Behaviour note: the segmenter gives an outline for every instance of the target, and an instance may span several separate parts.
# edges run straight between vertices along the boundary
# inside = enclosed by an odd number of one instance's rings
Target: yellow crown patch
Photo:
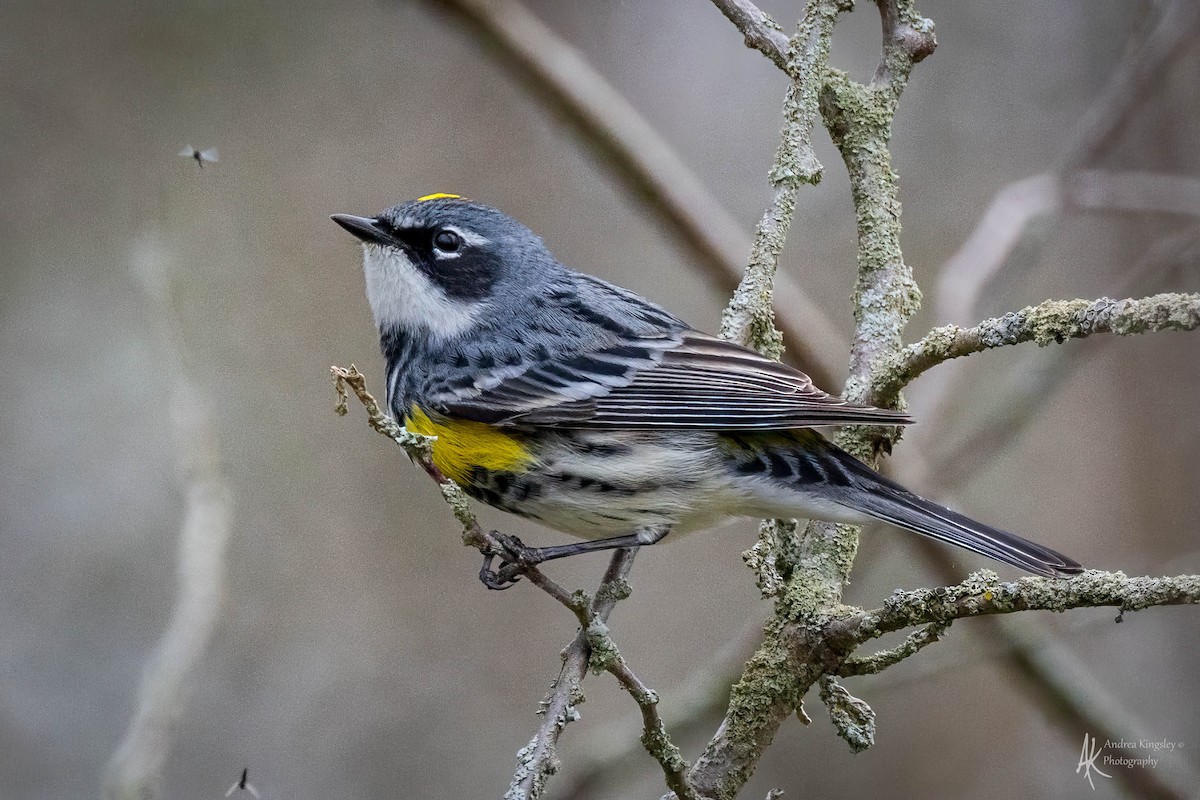
[[[461,195],[446,193],[433,193],[418,198],[416,202],[421,202],[439,199],[462,199]]]

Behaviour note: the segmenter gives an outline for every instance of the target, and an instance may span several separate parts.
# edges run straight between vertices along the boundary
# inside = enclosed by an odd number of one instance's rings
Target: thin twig
[[[963,583],[947,587],[896,592],[882,608],[850,614],[829,624],[825,629],[827,643],[836,650],[853,647],[887,633],[907,628],[976,616],[1038,610],[1063,611],[1076,608],[1115,607],[1127,613],[1156,606],[1200,603],[1200,574],[1169,577],[1127,577],[1123,573],[1090,570],[1070,579],[1027,577],[1004,583],[990,569],[973,572]]]
[[[330,368],[338,400],[335,410],[340,416],[347,413],[347,385],[366,409],[370,426],[381,434],[390,438],[406,452],[413,461],[421,467],[438,486],[463,528],[463,543],[486,553],[502,552],[499,543],[490,533],[483,530],[471,508],[469,499],[459,486],[442,472],[432,460],[432,443],[435,438],[411,432],[399,424],[383,411],[366,387],[365,376],[352,364],[348,369],[336,366]]]
[[[601,619],[597,609],[613,607],[611,602],[628,596],[629,588],[625,580],[635,549],[618,551],[597,594],[597,598],[607,598],[604,606],[598,605],[581,592],[569,593],[540,573],[531,571],[529,579],[574,613],[580,624],[580,634],[567,651],[580,644],[578,668],[568,658],[551,694],[543,703],[550,724],[543,724],[534,740],[539,745],[527,754],[523,749],[517,771],[522,780],[515,780],[509,792],[517,791],[516,797],[536,797],[542,783],[533,778],[540,773],[551,774],[535,767],[539,763],[544,767],[555,764],[553,753],[558,734],[572,718],[571,708],[583,699],[578,688],[584,676],[582,668],[610,672],[627,691],[638,706],[643,718],[642,743],[647,752],[660,763],[668,787],[680,797],[689,800],[695,797],[685,778],[686,765],[678,748],[672,743],[657,709],[658,695],[636,676],[607,632],[607,614]],[[554,724],[554,710],[561,706],[565,713],[560,724]],[[526,755],[533,757],[530,763],[525,763]]]
[[[712,0],[715,6],[743,33],[746,46],[758,50],[769,58],[783,71],[792,76],[796,74],[788,62],[789,39],[777,22],[748,0]]]
[[[788,71],[793,78],[784,101],[785,124],[770,177],[774,190],[772,201],[758,223],[749,261],[722,319],[721,337],[754,347],[768,356],[779,359],[783,348],[783,336],[775,327],[772,300],[779,259],[794,215],[796,196],[802,183],[818,183],[823,172],[812,145],[812,132],[819,116],[818,99],[829,54],[830,36],[841,6],[836,0],[809,3],[789,47]]]
[[[784,334],[776,327],[773,299],[778,277],[778,264],[794,214],[797,195],[802,183],[819,183],[823,169],[816,156],[811,137],[820,113],[818,99],[827,64],[833,25],[844,6],[835,0],[815,0],[809,3],[788,46],[785,71],[792,77],[784,102],[785,123],[769,177],[774,189],[772,200],[758,223],[748,264],[722,317],[721,337],[752,347],[777,360],[783,353]],[[765,520],[760,526],[759,542],[742,556],[756,573],[758,585],[766,597],[776,594],[782,584],[774,567],[776,553],[796,540],[796,522],[784,520]],[[751,6],[733,20],[745,32],[753,26],[757,10]],[[791,319],[798,310],[789,308]]]
[[[551,693],[543,703],[547,720],[529,746],[521,751],[516,776],[509,792],[515,797],[536,797],[549,774],[557,767],[554,751],[558,734],[573,717],[571,709],[583,699],[579,687],[587,667],[595,672],[606,671],[613,675],[635,701],[643,717],[642,743],[647,752],[660,763],[668,787],[680,797],[689,800],[695,798],[685,776],[687,765],[678,748],[672,742],[657,708],[658,696],[632,670],[607,632],[607,614],[599,617],[599,610],[611,609],[613,602],[629,595],[629,587],[625,580],[635,549],[618,551],[596,595],[603,605],[586,597],[582,592],[568,593],[539,573],[531,574],[530,581],[547,592],[575,614],[580,624],[580,633],[569,647],[563,670]]]
[[[727,691],[761,637],[762,621],[748,618],[736,634],[732,636],[707,660],[694,664],[692,671],[679,678],[671,689],[672,703],[664,713],[664,722],[674,731],[677,738],[687,738],[712,718],[719,718],[719,712],[724,709]],[[620,735],[628,726],[630,720],[623,717],[600,728],[591,728],[578,749],[585,754],[586,761],[576,766],[566,784],[558,787],[562,797],[585,797],[595,793],[600,786],[606,786],[611,792],[611,779],[614,770],[622,770],[641,745]]]
[[[575,706],[583,702],[582,684],[588,669],[591,651],[587,627],[582,628],[563,653],[563,664],[550,692],[541,704],[542,721],[530,742],[518,751],[513,779],[504,800],[534,800],[541,795],[547,781],[559,768],[556,749],[559,737],[568,723],[578,718]],[[606,623],[617,601],[627,595],[626,579],[633,564],[636,549],[620,549],[615,551],[597,592],[590,602],[590,618],[602,624]]]
[[[1146,729],[1092,676],[1088,665],[1036,620],[1016,620],[994,615],[967,629],[966,635],[1000,643],[997,653],[1022,680],[1020,686],[1032,696],[1037,707],[1071,736],[1084,729],[1117,741],[1127,737],[1137,740]],[[941,485],[944,496],[974,474],[975,456],[982,451],[993,455],[1019,438],[1019,432],[1035,418],[1036,412],[1068,378],[1094,347],[1060,348],[1029,358],[1015,371],[1023,376],[1016,388],[1006,393],[1008,401],[989,418],[973,426],[969,435],[955,439],[954,448],[937,456],[936,466],[926,463],[920,447],[909,450],[904,465],[916,485]],[[1194,229],[1156,243],[1132,269],[1124,273],[1120,293],[1152,289],[1167,283],[1180,264],[1194,264],[1200,237]],[[1139,797],[1185,798],[1190,793],[1167,773],[1149,770],[1120,770],[1113,775]],[[946,549],[930,546],[924,539],[912,543],[944,581],[956,581],[958,570],[950,564]],[[1092,339],[1097,345],[1106,339]]]
[[[823,675],[818,682],[819,695],[829,712],[830,718],[839,736],[849,744],[852,751],[856,753],[864,751],[874,744],[876,714],[866,702],[852,695],[839,683],[833,675]]]
[[[1020,439],[1020,433],[1037,418],[1037,411],[1054,396],[1056,392],[1099,343],[1111,340],[1101,337],[1076,348],[1061,348],[1030,354],[1011,373],[1017,378],[996,391],[1006,397],[1005,404],[992,410],[988,417],[971,425],[970,430],[958,437],[942,437],[909,451],[905,464],[919,472],[918,485],[938,484],[952,491],[958,489],[974,474],[980,454],[988,454],[989,458]],[[1174,283],[1172,276],[1200,261],[1200,226],[1193,227],[1156,243],[1129,270],[1122,270],[1122,281],[1113,289],[1116,296],[1131,295],[1168,287]],[[953,361],[926,375],[925,380],[935,379],[954,365]],[[926,451],[935,453],[927,462],[923,456]]]
[[[641,742],[646,751],[659,762],[668,788],[683,800],[695,800],[696,796],[685,775],[689,765],[683,758],[679,749],[671,740],[658,710],[658,695],[635,675],[608,635],[606,626],[594,620],[586,625],[592,653],[591,661],[593,669],[601,668],[611,673],[636,702],[642,715],[643,727]],[[598,660],[596,653],[603,654]]]
[[[895,105],[913,65],[933,50],[933,24],[915,14],[909,2],[880,0],[883,54],[874,85],[864,88],[826,66],[820,107],[826,124],[849,169],[859,225],[859,284],[856,293],[856,334],[847,393],[852,399],[870,402],[871,366],[879,354],[900,349],[899,328],[915,309],[918,295],[899,249],[899,209],[887,145]],[[692,784],[704,796],[732,796],[744,785],[782,721],[798,708],[805,691],[827,671],[808,657],[817,640],[801,635],[796,640],[787,632],[804,628],[793,620],[827,614],[836,607],[856,550],[857,532],[848,526],[809,523],[801,555],[804,568],[794,571],[795,591],[785,591],[778,599],[775,619],[769,624],[764,642],[751,659],[732,692],[726,718],[688,774]],[[822,19],[832,4],[812,0],[806,8],[806,20]],[[798,58],[802,28],[791,44],[791,58]],[[828,41],[815,45],[828,53]],[[841,7],[833,3],[833,18]],[[824,36],[832,35],[832,21]],[[780,153],[797,152],[780,147]]]
[[[1120,140],[1119,132],[1125,129],[1134,112],[1166,82],[1163,78],[1188,48],[1193,46],[1200,34],[1200,5],[1191,0],[1166,0],[1158,4],[1162,10],[1152,29],[1135,47],[1129,50],[1115,69],[1101,94],[1075,126],[1059,159],[1062,170],[1066,171],[1097,162]]]
[[[937,641],[950,625],[950,621],[939,621],[927,625],[912,633],[898,646],[868,656],[848,658],[837,671],[838,676],[845,677],[875,674],[915,654],[925,647]]]
[[[1098,162],[1120,136],[1135,111],[1166,82],[1163,77],[1178,57],[1194,43],[1200,30],[1200,6],[1191,0],[1167,0],[1148,35],[1127,50],[1098,97],[1075,125],[1057,159],[1058,171],[1067,173]],[[1047,174],[1014,182],[998,193],[962,247],[942,265],[934,291],[939,319],[961,323],[976,316],[975,303],[987,285],[1000,271],[1025,239],[1041,237],[1027,223],[1054,210],[1057,182]]]

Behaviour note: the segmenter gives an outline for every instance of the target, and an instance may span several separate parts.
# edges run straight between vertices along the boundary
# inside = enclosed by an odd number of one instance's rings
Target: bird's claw
[[[481,582],[488,588],[494,590],[507,589],[520,580],[522,571],[539,563],[535,550],[525,545],[518,537],[493,530],[490,535],[498,548],[484,553],[484,560],[479,575]],[[503,563],[496,569],[492,568],[493,559],[498,556]]]

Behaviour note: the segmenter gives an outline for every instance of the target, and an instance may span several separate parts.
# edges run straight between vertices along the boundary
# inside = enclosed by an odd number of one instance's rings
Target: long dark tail
[[[916,495],[871,469],[853,457],[830,444],[829,451],[821,455],[836,461],[850,480],[851,485],[836,494],[837,501],[871,516],[936,540],[951,544],[1035,574],[1051,577],[1064,577],[1080,573],[1085,569],[1076,561],[1054,550],[1011,533],[988,526]]]
[[[1080,573],[1084,568],[1074,560],[1054,550],[1014,534],[985,525],[904,490],[897,491],[886,485],[882,490],[864,495],[856,506],[864,513],[939,541],[945,542],[1036,574],[1051,577],[1064,577]]]

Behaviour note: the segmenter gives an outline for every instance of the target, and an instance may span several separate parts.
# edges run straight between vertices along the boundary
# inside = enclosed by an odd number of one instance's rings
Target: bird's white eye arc
[[[463,243],[463,239],[457,232],[447,229],[443,229],[434,234],[432,242],[435,250],[442,253],[456,253],[461,247]]]

